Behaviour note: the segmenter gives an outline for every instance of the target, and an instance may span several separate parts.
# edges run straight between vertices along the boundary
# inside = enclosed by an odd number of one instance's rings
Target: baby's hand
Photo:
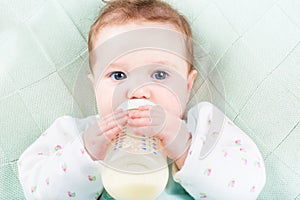
[[[95,160],[103,160],[110,143],[120,132],[122,130],[122,126],[124,126],[127,122],[128,117],[127,115],[127,111],[120,110],[118,111],[102,117],[92,126],[83,134],[83,137],[84,145],[88,153],[94,161]]]
[[[176,160],[182,157],[186,152],[190,144],[191,136],[186,127],[182,119],[165,111],[159,106],[141,106],[137,111],[133,111],[129,113],[128,125],[130,125],[135,133],[138,135],[154,136],[154,135],[162,141],[162,144],[169,158]]]
[[[133,131],[138,135],[155,136],[159,137],[161,132],[164,127],[166,119],[166,115],[163,109],[159,106],[140,106],[138,109],[133,111],[129,112],[128,117],[129,115],[128,123],[132,128]]]

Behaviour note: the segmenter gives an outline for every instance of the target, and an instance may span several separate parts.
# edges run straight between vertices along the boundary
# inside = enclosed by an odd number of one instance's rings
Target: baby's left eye
[[[167,72],[161,71],[157,71],[155,72],[150,76],[155,79],[160,80],[166,79],[169,75]]]

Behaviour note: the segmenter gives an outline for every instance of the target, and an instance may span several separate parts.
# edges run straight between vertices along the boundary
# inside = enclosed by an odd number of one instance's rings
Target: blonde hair
[[[160,0],[110,0],[101,10],[100,14],[94,23],[91,27],[89,34],[88,43],[88,49],[90,53],[95,47],[94,44],[97,34],[103,27],[111,25],[120,25],[132,21],[161,22],[165,22],[173,25],[190,41],[186,41],[187,51],[191,57],[190,62],[193,62],[193,54],[192,33],[191,28],[188,22],[183,15],[174,9],[167,3]],[[193,66],[193,64],[189,63],[190,70]]]

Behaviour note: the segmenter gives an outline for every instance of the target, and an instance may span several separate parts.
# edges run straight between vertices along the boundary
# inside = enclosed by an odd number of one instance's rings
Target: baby
[[[91,116],[85,119],[77,119],[67,116],[57,119],[21,156],[18,163],[21,184],[27,199],[96,199],[100,197],[105,200],[101,178],[101,164],[112,141],[121,131],[123,126],[128,124],[136,135],[156,136],[160,140],[167,156],[174,161],[172,165],[172,177],[160,199],[256,199],[265,184],[265,170],[263,161],[258,149],[251,139],[237,127],[219,110],[209,102],[201,102],[189,110],[185,116],[186,107],[197,72],[193,67],[193,49],[191,29],[186,19],[165,2],[158,0],[113,0],[108,2],[91,28],[89,35],[89,61],[92,73],[88,76],[94,88],[99,116]],[[143,99],[153,102],[156,106],[150,105],[141,106],[135,111],[129,113],[117,107],[122,103],[133,99]]]

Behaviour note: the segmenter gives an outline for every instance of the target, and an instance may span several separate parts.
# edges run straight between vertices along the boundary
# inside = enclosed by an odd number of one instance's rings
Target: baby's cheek
[[[95,96],[97,107],[98,114],[105,115],[112,112],[113,98],[112,99],[113,95],[112,97],[111,91],[106,90],[101,88],[97,88],[97,90],[95,92]]]
[[[165,105],[164,108],[167,112],[180,118],[181,118],[184,112],[184,108],[186,107],[184,107],[177,101],[175,102],[170,103],[172,102],[170,102]]]
[[[181,84],[183,85],[176,85],[173,87],[164,88],[164,89],[161,93],[160,98],[159,98],[161,103],[163,104],[162,107],[170,113],[176,116],[181,117],[183,114],[185,110],[187,101],[188,99],[188,94],[187,87],[184,87],[184,83]]]
[[[106,102],[100,99],[99,102],[97,99],[97,110],[99,115],[102,116],[109,115],[107,114],[112,113],[113,110],[111,106],[110,107],[111,103],[112,102]]]

